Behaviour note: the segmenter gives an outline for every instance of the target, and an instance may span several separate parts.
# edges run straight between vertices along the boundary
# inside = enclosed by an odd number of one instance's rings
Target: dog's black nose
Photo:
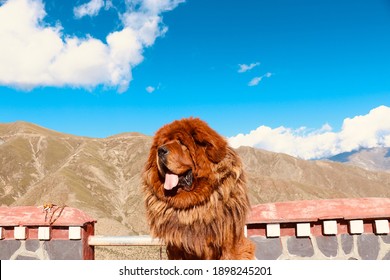
[[[161,145],[158,149],[158,156],[161,158],[166,156],[169,152],[170,151],[166,148],[168,147],[162,146]]]

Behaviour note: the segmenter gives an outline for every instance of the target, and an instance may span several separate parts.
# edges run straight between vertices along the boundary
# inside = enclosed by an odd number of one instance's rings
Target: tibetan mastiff
[[[200,119],[194,117],[175,121],[162,127],[156,132],[145,167],[143,175],[143,187],[147,216],[152,236],[163,240],[167,247],[167,254],[169,259],[254,259],[254,244],[244,236],[245,221],[250,207],[241,160],[234,150],[228,146],[227,141]]]

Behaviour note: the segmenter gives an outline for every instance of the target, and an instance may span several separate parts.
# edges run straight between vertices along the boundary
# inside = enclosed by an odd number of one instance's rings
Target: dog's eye
[[[189,149],[185,146],[187,145],[184,145],[182,141],[180,139],[176,141],[180,142],[179,143],[183,151],[185,151]]]

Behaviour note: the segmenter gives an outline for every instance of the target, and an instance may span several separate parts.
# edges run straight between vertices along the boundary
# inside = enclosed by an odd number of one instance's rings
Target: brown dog
[[[143,176],[143,186],[147,215],[152,235],[163,240],[167,246],[168,259],[254,259],[254,244],[244,236],[244,229],[246,217],[250,208],[241,161],[235,151],[227,145],[226,140],[213,130],[204,122],[199,119],[190,118],[180,120],[164,126],[156,133],[145,168]]]

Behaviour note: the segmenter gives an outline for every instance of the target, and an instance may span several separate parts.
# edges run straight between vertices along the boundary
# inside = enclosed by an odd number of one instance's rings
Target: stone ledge
[[[0,227],[13,226],[83,226],[87,223],[94,223],[97,221],[82,211],[78,209],[66,206],[64,207],[54,206],[46,211],[42,206],[20,206],[18,207],[0,207]]]
[[[296,201],[280,202],[256,205],[252,207],[252,210],[248,219],[248,224],[277,223],[315,222],[321,220],[334,220],[341,219],[348,220],[375,219],[390,218],[390,198],[355,198],[353,199],[337,199],[315,200]]]
[[[247,223],[247,232],[248,236],[266,236],[270,237],[287,236],[293,236],[304,237],[325,235],[352,234],[374,233],[377,234],[389,234],[390,228],[389,222],[390,216],[390,199],[386,198],[360,198],[358,199],[338,199],[303,201],[294,201],[263,204],[257,205],[253,207]]]

